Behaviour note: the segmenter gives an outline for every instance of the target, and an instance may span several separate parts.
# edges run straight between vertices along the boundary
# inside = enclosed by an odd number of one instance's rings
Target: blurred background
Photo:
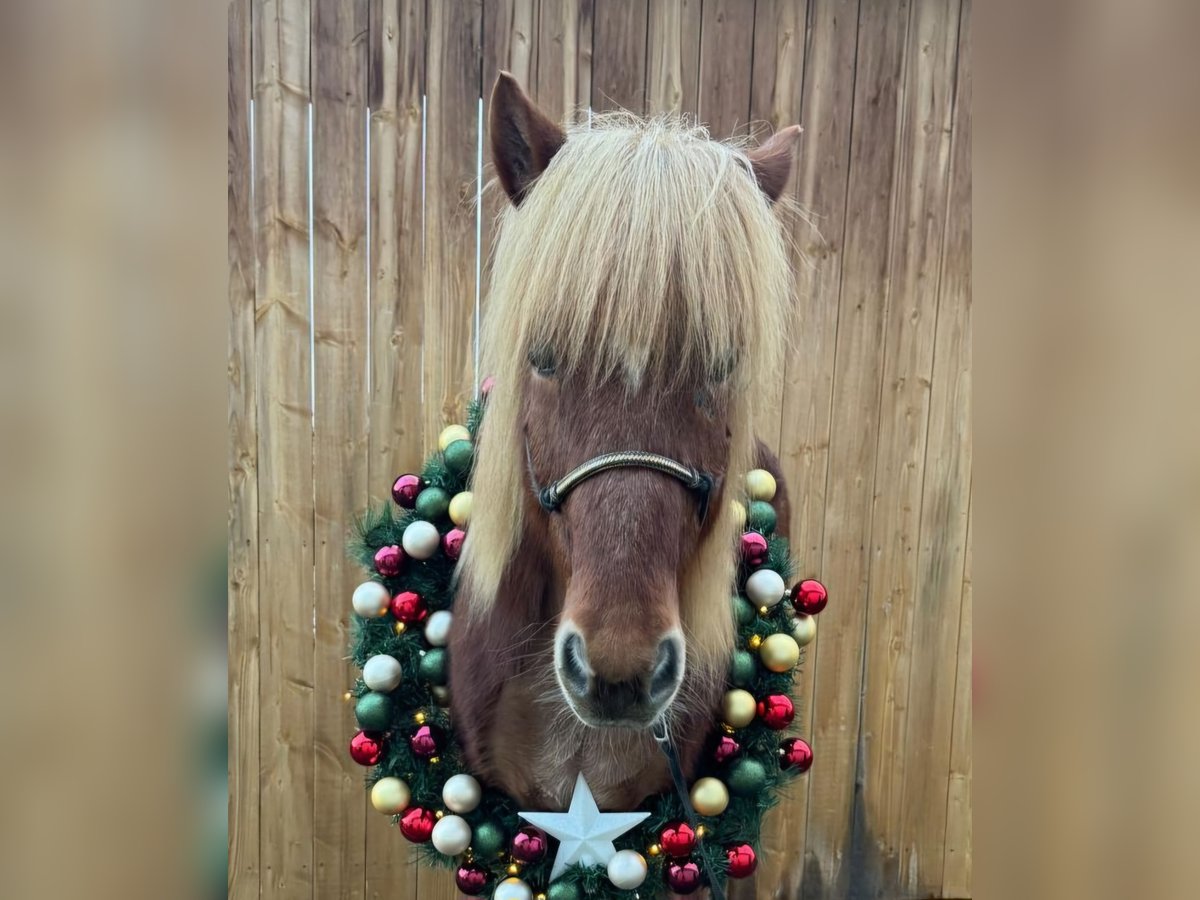
[[[313,1],[301,25],[286,4],[233,5],[198,0],[45,0],[0,8],[0,418],[3,598],[0,602],[0,887],[6,896],[177,897],[226,893],[226,602],[233,630],[231,879],[236,892],[317,897],[381,891],[412,891],[418,874],[362,810],[361,782],[342,752],[351,724],[337,655],[345,594],[304,581],[300,597],[280,594],[301,577],[262,553],[279,518],[254,513],[308,498],[310,564],[322,580],[338,576],[340,523],[316,516],[313,470],[344,505],[383,489],[374,469],[311,467],[301,487],[258,451],[270,416],[311,441],[310,460],[358,454],[362,446],[323,444],[330,410],[360,423],[362,393],[322,403],[333,370],[374,385],[381,351],[377,296],[401,298],[399,262],[378,288],[376,219],[387,146],[398,186],[423,143],[426,191],[420,219],[405,219],[398,189],[395,239],[425,234],[425,272],[473,313],[475,280],[472,247],[479,157],[448,137],[470,132],[494,66],[510,66],[545,107],[676,104],[724,134],[805,125],[793,193],[813,221],[793,224],[800,280],[798,335],[772,426],[805,501],[794,529],[804,565],[834,590],[802,683],[818,765],[778,816],[757,896],[1187,897],[1197,804],[1200,486],[1198,482],[1200,133],[1194,3],[1116,0],[992,4],[767,2],[510,4],[511,20],[489,14],[492,4],[419,3],[420,30],[388,32],[398,61],[424,46],[423,66],[379,68],[378,5]],[[472,326],[441,324],[427,332],[456,346],[426,355],[454,362],[444,375],[413,369],[427,393],[418,418],[393,420],[386,453],[420,452],[430,425],[474,390]],[[941,682],[949,618],[923,616],[934,551],[977,549],[970,592],[960,583],[953,691]],[[302,243],[332,251],[262,273],[245,225],[281,209],[289,216],[285,253]],[[941,484],[969,485],[969,538],[930,545],[928,523],[963,510],[926,497]],[[967,316],[972,295],[983,301],[959,347],[972,390],[944,378],[946,309]],[[371,288],[371,341],[350,345],[329,312],[365,316]],[[945,696],[952,696],[950,760],[913,758],[945,728]],[[941,819],[917,821],[907,799],[935,797],[934,778],[945,779]],[[319,153],[367,154],[371,164],[331,176]],[[355,280],[359,305],[326,305],[341,277]],[[238,695],[287,699],[288,718],[243,704]],[[941,881],[925,880],[936,844],[912,836],[941,833]],[[360,178],[361,204],[333,209],[344,185]],[[330,223],[362,229],[372,239],[338,243]],[[276,635],[312,649],[284,656],[266,643]],[[969,480],[946,478],[970,451]],[[249,371],[263,337],[271,365]],[[624,47],[615,63],[597,58],[597,47]],[[969,787],[970,818],[951,807]],[[578,36],[590,9],[590,53]],[[428,238],[431,212],[448,240]]]

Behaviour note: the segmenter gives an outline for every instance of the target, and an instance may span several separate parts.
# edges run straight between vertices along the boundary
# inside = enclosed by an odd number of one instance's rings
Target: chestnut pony
[[[483,369],[496,377],[478,440],[472,521],[460,571],[450,657],[455,727],[473,772],[530,808],[563,808],[581,770],[602,807],[628,809],[672,784],[667,766],[651,728],[669,728],[689,778],[716,718],[736,634],[731,605],[739,524],[732,501],[747,469],[779,466],[752,434],[752,402],[778,377],[791,288],[786,246],[772,206],[787,180],[799,127],[784,129],[756,150],[742,151],[674,119],[603,115],[565,131],[541,113],[506,72],[497,81],[490,107],[490,145],[498,178],[511,201],[500,217],[483,341]],[[630,450],[660,454],[706,475],[706,497],[665,472],[643,467],[611,468],[581,482],[553,509],[538,500],[542,489],[599,454]],[[789,521],[785,491],[775,501],[781,524]]]

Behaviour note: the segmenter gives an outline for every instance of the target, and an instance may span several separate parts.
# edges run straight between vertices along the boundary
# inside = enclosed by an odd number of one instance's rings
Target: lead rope
[[[691,801],[685,777],[679,759],[677,751],[664,721],[660,719],[654,730],[654,738],[667,760],[673,783],[689,824],[696,830],[699,823]],[[717,877],[710,877],[710,889],[713,900],[726,900],[723,881]],[[710,873],[714,870],[707,864],[704,869]]]

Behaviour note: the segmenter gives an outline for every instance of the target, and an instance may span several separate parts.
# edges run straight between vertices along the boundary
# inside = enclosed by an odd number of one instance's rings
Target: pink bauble
[[[766,538],[758,532],[751,531],[743,534],[741,538],[741,554],[743,561],[747,566],[754,567],[761,566],[766,562],[768,555],[768,543]]]
[[[380,548],[374,555],[374,564],[377,571],[385,577],[393,577],[399,575],[403,567],[404,553],[398,545],[391,545]]]
[[[392,486],[392,494],[394,501],[402,507],[408,509],[414,508],[417,497],[425,485],[421,478],[414,474],[405,474],[398,477]]]
[[[548,849],[547,837],[544,832],[534,826],[525,826],[517,832],[512,841],[511,852],[513,857],[522,863],[536,863],[545,857]]]
[[[442,545],[443,551],[449,559],[456,560],[459,558],[466,535],[465,531],[456,527],[447,532],[442,538]]]

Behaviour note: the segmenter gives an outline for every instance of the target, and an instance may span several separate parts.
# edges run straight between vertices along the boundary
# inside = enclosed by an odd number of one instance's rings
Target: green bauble
[[[550,884],[546,892],[546,896],[547,900],[582,900],[582,894],[579,888],[575,883],[562,881],[561,879]]]
[[[486,862],[499,856],[506,846],[507,837],[503,828],[497,823],[493,821],[485,821],[474,827],[473,831],[471,848],[475,856]]]
[[[754,500],[749,504],[748,515],[748,523],[749,527],[765,535],[770,535],[774,530],[777,523],[777,516],[775,510],[769,502],[760,500]]]
[[[419,675],[421,679],[435,686],[445,685],[448,679],[448,654],[444,648],[433,648],[426,652],[419,662]]]
[[[418,517],[430,521],[437,521],[446,516],[451,498],[447,492],[437,487],[428,487],[418,495],[415,504],[415,511]]]
[[[357,701],[355,707],[355,713],[358,724],[365,731],[385,731],[390,729],[393,713],[393,704],[391,699],[388,695],[378,692],[369,692],[360,697]]]
[[[737,596],[733,598],[734,609],[737,622],[739,626],[746,626],[751,624],[754,620],[757,614],[756,610],[745,597]]]
[[[446,467],[452,473],[460,477],[465,477],[471,469],[473,458],[473,447],[470,441],[464,440],[456,440],[448,445],[443,454]]]
[[[730,679],[733,684],[740,688],[748,688],[752,685],[758,670],[758,664],[753,655],[745,651],[739,650],[734,652],[731,663]]]
[[[753,758],[743,758],[734,764],[726,781],[728,787],[731,793],[738,796],[752,796],[758,794],[765,788],[767,780],[766,770],[762,763]]]

